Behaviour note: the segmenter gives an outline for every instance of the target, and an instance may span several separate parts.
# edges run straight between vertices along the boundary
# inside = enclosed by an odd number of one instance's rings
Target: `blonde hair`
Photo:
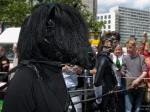
[[[128,45],[136,46],[136,42],[135,39],[130,38],[126,43]]]

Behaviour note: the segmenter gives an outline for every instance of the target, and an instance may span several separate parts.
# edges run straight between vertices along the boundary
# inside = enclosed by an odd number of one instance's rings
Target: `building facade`
[[[114,7],[109,10],[109,13],[107,13],[97,14],[97,18],[99,21],[101,20],[106,22],[105,26],[102,30],[102,32],[109,31],[115,31],[119,32],[123,40],[125,40],[132,35],[133,35],[137,38],[141,38],[143,34],[143,32],[147,32],[149,35],[150,31],[150,10],[144,10],[134,9],[122,7],[116,6],[118,7]]]

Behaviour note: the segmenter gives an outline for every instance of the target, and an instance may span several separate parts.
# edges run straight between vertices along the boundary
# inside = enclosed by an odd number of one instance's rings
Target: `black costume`
[[[112,61],[109,56],[110,53],[108,52],[100,52],[102,53],[98,54],[97,59],[97,66],[96,64],[97,72],[95,78],[94,85],[97,87],[101,85],[102,85],[103,91],[102,90],[103,94],[104,94],[112,90],[114,90],[115,87],[117,83],[116,82],[116,78],[113,70],[112,67],[113,62]],[[115,95],[113,94],[109,94],[111,95],[105,96],[102,98],[102,102],[101,106],[102,112],[104,111],[105,112],[105,111],[108,112],[115,112],[115,97],[114,97]]]
[[[40,63],[41,64],[29,65],[20,67],[20,69],[16,71],[15,77],[12,79],[11,84],[8,89],[6,99],[5,97],[5,101],[8,103],[3,107],[4,111],[5,112],[65,112],[70,102],[69,96],[68,96],[62,75],[61,74],[61,67],[58,63],[58,65],[54,65],[50,64]],[[38,70],[39,73],[36,73],[36,69]],[[47,93],[50,95],[45,95],[45,93]],[[53,87],[54,85],[55,87],[55,88]],[[17,105],[17,109],[16,107]]]
[[[4,100],[3,112],[67,112],[67,110],[71,101],[70,100],[61,71],[63,65],[68,64],[77,65],[87,69],[92,69],[95,64],[94,56],[92,52],[92,49],[88,41],[87,35],[88,31],[86,26],[79,12],[74,8],[67,5],[59,4],[51,3],[53,4],[43,4],[33,10],[32,15],[26,18],[21,28],[19,39],[17,46],[18,63],[18,67],[16,69],[16,73],[14,77],[10,83],[6,96]],[[76,110],[73,107],[73,112]]]

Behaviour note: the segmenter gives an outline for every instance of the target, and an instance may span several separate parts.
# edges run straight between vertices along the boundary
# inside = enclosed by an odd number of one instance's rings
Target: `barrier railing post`
[[[84,73],[84,77],[85,75],[84,82],[84,89],[89,89],[87,88],[88,86],[88,76],[87,78],[88,74],[88,72],[85,68]],[[84,112],[87,112],[87,102],[85,102],[84,105]],[[88,95],[87,91],[84,91],[84,100],[88,99],[87,98],[87,93]]]

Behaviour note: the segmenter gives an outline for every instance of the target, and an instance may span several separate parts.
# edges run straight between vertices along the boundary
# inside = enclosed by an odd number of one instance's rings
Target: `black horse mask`
[[[84,21],[78,11],[74,8],[65,5],[59,4],[49,4],[47,5],[42,5],[35,9],[31,15],[26,20],[23,25],[21,31],[18,44],[18,49],[17,47],[19,60],[28,60],[33,59],[38,60],[55,61],[60,62],[65,64],[67,63],[81,66],[82,67],[89,69],[93,68],[95,64],[95,59],[92,50],[88,41],[88,32],[87,27]]]

